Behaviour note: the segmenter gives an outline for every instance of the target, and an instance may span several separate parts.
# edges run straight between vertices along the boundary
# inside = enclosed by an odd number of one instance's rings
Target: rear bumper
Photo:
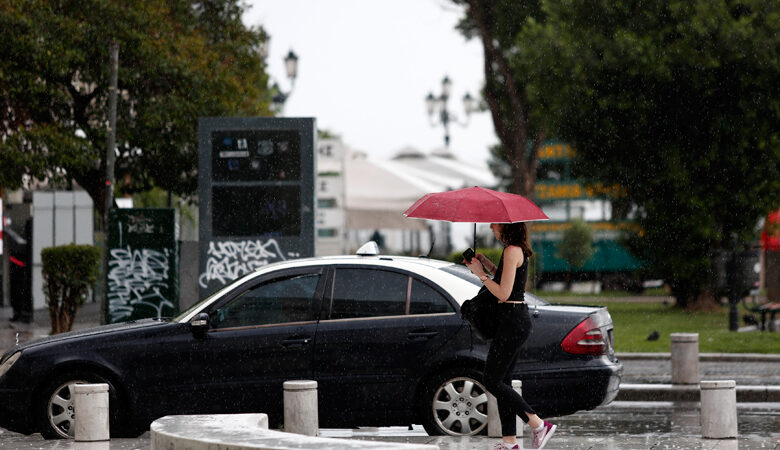
[[[23,390],[0,388],[0,427],[4,428],[10,431],[25,434],[29,434],[35,431],[34,421],[33,419],[34,415],[32,409],[31,394]]]
[[[618,395],[623,369],[622,363],[615,362],[606,364],[567,369],[547,370],[542,373],[534,373],[518,374],[523,380],[522,391],[524,399],[536,410],[538,414],[545,417],[567,415],[583,410],[588,410],[611,403]]]

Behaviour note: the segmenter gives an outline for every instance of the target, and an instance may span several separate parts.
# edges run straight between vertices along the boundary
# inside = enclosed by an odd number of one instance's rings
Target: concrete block
[[[437,445],[395,443],[354,439],[339,439],[318,437],[268,430],[268,420],[266,414],[227,414],[223,415],[196,415],[166,416],[153,422],[150,428],[151,450],[185,449],[192,450],[354,450],[437,450]]]
[[[110,439],[109,418],[109,388],[108,384],[102,383],[100,384],[78,384],[74,385],[74,411],[75,415],[74,432],[75,441],[106,441]]]
[[[499,415],[498,413],[497,400],[493,394],[486,392],[488,397],[487,412],[487,433],[489,437],[494,438],[501,437],[501,425]]]
[[[700,385],[701,393],[701,429],[702,437],[719,439],[728,438],[736,438],[738,433],[736,398],[736,382],[732,380],[723,380],[721,381],[701,381]]]
[[[319,428],[318,419],[317,381],[309,380],[292,380],[283,383],[284,422],[284,428],[286,432],[301,434],[309,436],[316,436]]]
[[[698,333],[671,333],[671,356],[672,378],[672,384],[698,384],[699,380]]]

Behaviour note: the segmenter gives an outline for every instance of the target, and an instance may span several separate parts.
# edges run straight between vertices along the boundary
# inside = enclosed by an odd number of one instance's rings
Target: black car
[[[386,426],[422,423],[429,434],[478,434],[486,427],[487,397],[480,380],[488,345],[473,334],[460,315],[459,304],[477,293],[480,283],[464,266],[431,259],[368,255],[303,259],[271,264],[239,279],[171,320],[150,319],[104,326],[52,336],[13,347],[4,353],[0,365],[0,426],[22,433],[40,432],[46,438],[67,437],[73,433],[72,384],[82,382],[102,382],[110,385],[110,415],[112,436],[141,434],[155,418],[175,414],[265,412],[274,427],[282,422],[283,381],[295,379],[318,380],[319,420],[322,427]],[[613,352],[613,324],[605,307],[554,306],[526,293],[534,327],[515,368],[515,378],[523,381],[523,396],[543,416],[563,415],[607,404],[616,397],[623,368]]]

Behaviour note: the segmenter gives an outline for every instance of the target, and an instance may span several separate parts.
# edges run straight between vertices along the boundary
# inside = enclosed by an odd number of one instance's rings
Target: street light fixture
[[[431,122],[431,126],[442,125],[445,132],[445,147],[449,148],[450,135],[449,134],[449,127],[450,123],[456,123],[463,127],[467,126],[469,122],[470,114],[476,111],[476,101],[467,91],[462,100],[466,118],[465,122],[460,122],[457,117],[447,109],[447,102],[450,96],[452,85],[451,80],[446,76],[442,79],[441,94],[435,97],[431,91],[425,98],[428,115]],[[438,122],[434,119],[438,112]]]
[[[298,57],[291,49],[284,59],[287,76],[290,80],[291,87],[289,91],[283,92],[278,83],[274,82],[272,88],[277,94],[271,99],[277,111],[281,111],[286,101],[293,91],[295,80],[297,76],[298,62]]]

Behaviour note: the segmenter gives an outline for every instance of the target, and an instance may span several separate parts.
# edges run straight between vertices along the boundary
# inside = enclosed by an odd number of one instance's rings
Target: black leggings
[[[496,397],[502,430],[502,436],[516,436],[516,426],[515,415],[520,416],[523,421],[527,423],[529,419],[526,413],[537,414],[511,386],[513,368],[516,364],[521,346],[530,334],[532,326],[527,304],[499,304],[498,330],[489,348],[484,371],[484,380],[486,389]]]

